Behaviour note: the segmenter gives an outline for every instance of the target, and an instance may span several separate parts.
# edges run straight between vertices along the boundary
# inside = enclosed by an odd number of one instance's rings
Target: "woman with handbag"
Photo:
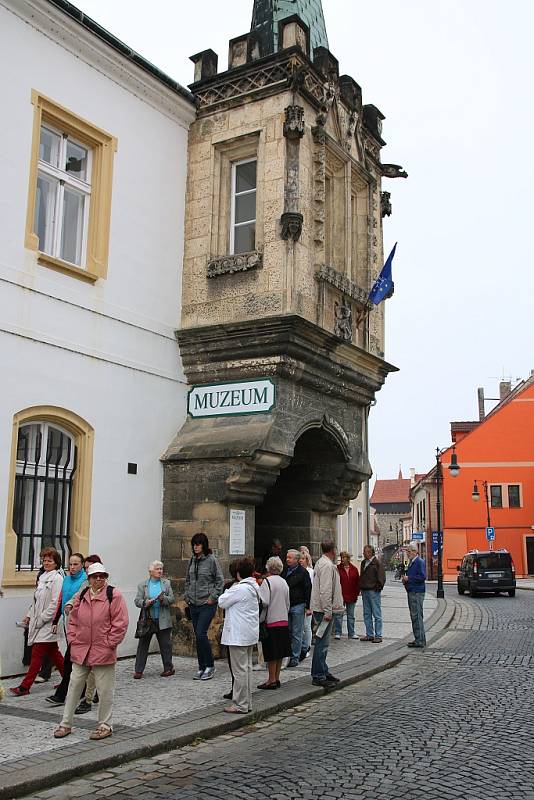
[[[163,664],[163,670],[160,677],[168,677],[174,675],[175,671],[172,660],[172,628],[171,607],[174,601],[174,594],[169,580],[163,577],[163,562],[154,560],[149,567],[149,578],[138,585],[137,594],[134,601],[136,606],[141,609],[135,637],[139,639],[135,664],[134,679],[141,679],[145,668],[152,636],[156,635]]]
[[[267,576],[262,582],[259,593],[263,605],[266,609],[265,623],[266,631],[262,636],[262,644],[263,656],[268,668],[268,679],[257,687],[260,689],[273,690],[280,688],[280,675],[283,659],[291,656],[291,648],[288,618],[290,605],[289,588],[287,582],[280,576],[284,565],[279,557],[275,556],[268,559],[266,563]]]

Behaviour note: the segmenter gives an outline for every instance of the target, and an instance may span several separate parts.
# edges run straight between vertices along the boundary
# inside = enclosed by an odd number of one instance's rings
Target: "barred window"
[[[39,565],[39,553],[44,546],[53,546],[58,550],[65,563],[70,553],[70,520],[72,485],[76,470],[77,450],[72,436],[64,430],[47,422],[32,422],[20,426],[18,433],[13,508],[13,529],[17,535],[16,571],[36,569]]]

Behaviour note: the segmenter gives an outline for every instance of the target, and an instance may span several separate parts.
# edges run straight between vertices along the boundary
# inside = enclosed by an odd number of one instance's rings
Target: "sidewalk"
[[[96,710],[76,718],[72,736],[56,741],[51,734],[61,718],[62,709],[49,706],[44,700],[53,691],[51,683],[33,686],[30,696],[19,698],[8,696],[0,705],[0,798],[15,797],[36,789],[59,784],[70,778],[145,755],[179,746],[198,738],[208,738],[239,727],[321,694],[324,690],[311,684],[310,673],[311,659],[305,659],[298,668],[283,670],[282,688],[275,692],[254,691],[254,713],[236,718],[223,712],[222,694],[230,689],[230,677],[227,663],[217,661],[215,678],[208,682],[192,681],[197,664],[193,658],[174,657],[176,676],[166,679],[160,678],[161,664],[158,654],[149,658],[143,681],[132,681],[133,659],[126,659],[118,663],[114,716],[114,736],[101,742],[89,741],[88,732],[95,726]],[[408,652],[401,640],[412,637],[404,590],[401,585],[391,582],[383,592],[384,643],[376,644],[344,639],[331,641],[328,660],[331,670],[347,685],[398,663]],[[455,607],[426,594],[425,607],[426,628],[435,636],[452,620]],[[363,633],[361,603],[357,605],[357,632]],[[265,671],[258,668],[254,675],[254,683],[259,685],[265,678]],[[3,682],[6,689],[19,683],[19,679]]]
[[[530,578],[525,579],[517,579],[516,583],[517,589],[521,589],[534,591],[534,579]]]

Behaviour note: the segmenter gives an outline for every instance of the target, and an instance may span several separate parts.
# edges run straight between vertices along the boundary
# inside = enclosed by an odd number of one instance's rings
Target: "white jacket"
[[[35,591],[33,601],[28,612],[29,619],[28,644],[32,645],[36,643],[50,643],[58,641],[58,634],[52,633],[52,622],[59,604],[63,581],[63,576],[56,570],[43,573],[39,578],[38,585]]]
[[[312,611],[317,612],[322,612],[328,615],[343,612],[344,606],[339,573],[332,560],[325,555],[321,555],[323,556],[316,562],[315,566],[310,605]]]
[[[256,582],[253,577],[244,579],[228,588],[218,599],[218,604],[225,612],[225,617],[221,641],[222,645],[247,646],[255,644],[259,637],[259,596]]]

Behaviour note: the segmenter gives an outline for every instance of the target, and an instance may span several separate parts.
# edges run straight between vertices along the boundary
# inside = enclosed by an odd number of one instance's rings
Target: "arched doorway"
[[[348,459],[337,439],[323,427],[314,427],[304,432],[297,440],[292,458],[288,466],[281,470],[276,482],[266,493],[263,502],[255,509],[255,557],[260,560],[267,553],[274,538],[280,539],[284,549],[306,544],[315,558],[319,555],[320,542],[328,535],[335,537],[337,515],[343,513],[349,500],[354,497],[354,475],[348,464]]]

